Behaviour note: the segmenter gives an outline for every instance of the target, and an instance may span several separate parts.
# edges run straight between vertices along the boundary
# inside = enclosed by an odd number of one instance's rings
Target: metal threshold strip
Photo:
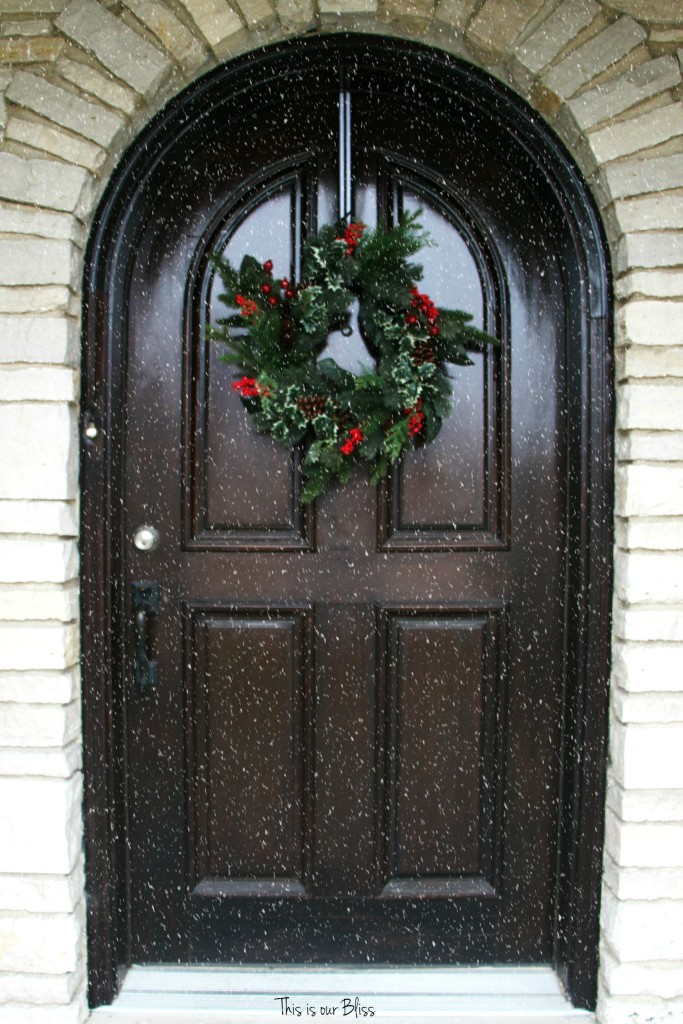
[[[236,966],[131,966],[114,1005],[93,1010],[91,1024],[270,1024],[277,1021],[345,1020],[350,1023],[380,1021],[384,1024],[530,1024],[593,1024],[595,1017],[589,1011],[575,1009],[568,1003],[557,977],[550,967],[359,967],[279,966],[244,967]]]

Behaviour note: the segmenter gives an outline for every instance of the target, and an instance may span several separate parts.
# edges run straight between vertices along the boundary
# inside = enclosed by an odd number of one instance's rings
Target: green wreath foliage
[[[446,364],[472,365],[468,353],[500,342],[470,324],[473,315],[459,310],[439,309],[417,288],[423,269],[410,260],[430,240],[419,223],[419,213],[404,216],[395,228],[369,231],[359,222],[326,227],[303,244],[300,284],[273,277],[273,264],[245,255],[238,270],[216,252],[210,257],[225,287],[220,299],[232,311],[207,329],[210,337],[227,346],[222,359],[235,365],[243,376],[231,385],[238,391],[257,431],[268,433],[289,450],[305,443],[302,502],[310,502],[334,482],[345,483],[358,462],[368,462],[373,483],[379,481],[408,448],[434,440],[450,410],[451,385]],[[359,327],[375,363],[353,374],[322,354],[331,331],[349,332],[350,309],[357,298]]]

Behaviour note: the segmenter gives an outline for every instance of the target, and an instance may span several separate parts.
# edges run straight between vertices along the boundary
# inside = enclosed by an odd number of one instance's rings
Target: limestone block
[[[618,409],[618,426],[624,429],[669,430],[683,430],[683,390],[673,385],[663,384],[648,384],[632,383],[622,387]]]
[[[84,1024],[89,1018],[89,1013],[86,1005],[85,990],[81,990],[71,1003],[62,1006],[42,1007],[33,1005],[29,1007],[15,1004],[4,1008],[0,1007],[0,1024]],[[164,1024],[171,1024],[171,1020],[167,1017]]]
[[[80,243],[83,233],[82,226],[71,214],[59,213],[28,206],[0,201],[0,233],[11,234],[32,235],[45,238],[60,238]],[[0,329],[0,338],[6,338],[7,321],[3,319],[3,325]]]
[[[39,317],[1,316],[0,321],[0,363],[24,363],[65,364],[73,366],[77,363],[79,343],[77,324],[65,317]],[[3,224],[3,212],[0,208],[0,231]]]
[[[28,539],[0,537],[0,582],[64,582],[77,578],[77,551],[74,541],[39,537]]]
[[[451,26],[461,29],[465,26],[477,4],[475,0],[438,0],[435,12],[435,20],[443,22]]]
[[[627,789],[683,789],[683,760],[680,756],[683,739],[683,723],[678,722],[673,724],[641,725],[630,725],[626,728],[615,732],[616,741],[612,742],[613,771]],[[678,852],[678,864],[683,867],[683,845]],[[679,652],[679,671],[683,661],[683,655]]]
[[[76,402],[78,398],[78,373],[70,367],[23,365],[3,365],[0,371],[0,402]],[[23,442],[39,440],[24,434]],[[40,252],[44,243],[40,243],[35,252]],[[0,253],[4,249],[0,245]]]
[[[242,23],[239,17],[225,0],[180,0],[197,25],[209,45],[214,49],[226,38],[234,34],[242,29]]]
[[[8,585],[0,584],[0,620],[14,621],[47,620],[70,622],[78,618],[78,592],[75,584],[60,585],[46,584],[48,585],[16,584]]]
[[[76,772],[82,770],[82,754],[80,738],[65,746],[48,748],[24,747],[0,747],[0,776],[59,778],[68,779]]]
[[[654,192],[683,186],[683,157],[680,153],[666,156],[654,157],[607,165],[602,171],[610,196],[614,199]]]
[[[40,1005],[56,1005],[69,1003],[80,986],[84,973],[79,970],[74,972],[54,975],[15,973],[0,974],[0,1005],[15,1002]]]
[[[644,231],[662,228],[683,228],[683,196],[675,195],[668,195],[664,196],[655,195],[618,201],[614,205],[614,214],[619,230],[624,233],[635,231]],[[683,125],[683,105],[681,110],[681,121]]]
[[[615,290],[618,298],[625,299],[632,296],[663,297],[679,297],[683,295],[683,271],[675,270],[645,270],[643,271],[632,271],[623,275],[615,282]],[[667,195],[667,199],[673,198]]]
[[[184,24],[162,3],[151,0],[124,0],[125,6],[152,32],[179,63],[188,68],[195,68],[207,58],[205,49]]]
[[[673,518],[655,519],[651,518],[643,519],[619,520],[616,525],[616,542],[618,547],[628,549],[644,549],[668,551],[678,551],[683,550],[683,517]]]
[[[304,30],[315,23],[316,12],[312,0],[277,0],[277,15],[285,31],[297,31]]]
[[[630,14],[634,17],[646,22],[654,22],[658,24],[680,23],[681,13],[679,0],[611,0],[611,6],[617,10]]]
[[[78,630],[75,624],[62,624],[54,622],[38,623],[0,623],[0,670],[30,671],[37,670],[60,670],[68,668],[76,663],[79,655],[78,646]]]
[[[64,47],[64,40],[54,37],[49,38],[41,37],[26,38],[22,37],[0,39],[0,63],[11,64],[27,64],[53,62],[58,58]]]
[[[21,20],[5,20],[0,27],[1,34],[5,36],[25,36],[29,37],[40,36],[49,36],[52,31],[52,23],[49,19],[43,18],[44,19]]]
[[[672,822],[680,824],[683,819],[683,790],[625,790],[610,778],[608,789],[608,805],[623,822]]]
[[[669,554],[630,552],[619,559],[616,566],[616,579],[617,593],[620,599],[632,604],[647,602],[663,603],[683,603],[683,554]],[[681,677],[680,666],[677,674]]]
[[[53,122],[106,147],[125,126],[125,121],[112,111],[104,107],[99,103],[92,103],[47,81],[39,76],[26,72],[17,72],[6,92],[6,98],[17,104],[33,111]]]
[[[637,345],[653,345],[660,346],[683,345],[683,305],[677,306],[669,302],[645,301],[638,302],[632,301],[623,306],[618,315],[618,327],[628,340]]]
[[[53,161],[38,159],[24,159],[6,152],[0,152],[0,196],[6,199],[69,212],[76,210],[88,179],[88,174],[84,169]]]
[[[61,12],[65,6],[66,0],[0,0],[0,14],[49,14]]]
[[[77,249],[68,241],[57,239],[24,239],[14,238],[0,238],[0,279],[4,285],[60,284],[70,285],[72,281],[77,280],[79,263]],[[0,384],[0,396],[5,394]]]
[[[77,501],[43,500],[0,500],[0,533],[51,535],[61,537],[77,537],[79,531]]]
[[[617,688],[612,695],[612,706],[615,714],[620,721],[626,724],[638,724],[643,725],[652,724],[671,725],[671,723],[683,723],[683,692],[677,694],[653,692],[632,694]],[[642,735],[641,731],[635,735]],[[683,658],[683,649],[680,654]]]
[[[144,95],[152,93],[172,67],[169,59],[147,40],[138,34],[94,0],[72,0],[57,20],[56,25],[65,35],[96,56],[101,63],[118,78],[130,85],[137,92]]]
[[[683,868],[627,868],[617,866],[610,856],[604,858],[604,869],[603,880],[615,896],[621,900],[683,899]],[[683,983],[683,972],[681,979]]]
[[[616,269],[618,273],[637,268],[655,268],[674,267],[683,263],[683,232],[670,231],[666,232],[641,232],[625,235],[618,244],[616,258]]]
[[[648,98],[659,94],[678,85],[681,79],[681,68],[673,57],[665,56],[644,64],[581,95],[569,100],[568,107],[580,128],[587,129],[621,113]]]
[[[553,60],[575,36],[591,23],[600,11],[599,5],[592,0],[564,0],[552,13],[532,34],[516,52],[516,57],[523,66],[533,73],[537,73]]]
[[[683,959],[683,903],[669,900],[652,902],[631,901],[623,902],[618,900],[606,889],[603,901],[601,914],[603,927],[611,946],[622,961],[667,960]]]
[[[683,468],[667,465],[652,466],[632,464],[617,468],[616,479],[616,510],[618,515],[629,516],[683,516]]]
[[[543,0],[486,0],[468,26],[466,34],[474,45],[482,47],[495,53],[502,53],[507,50],[543,5]]]
[[[68,913],[74,910],[83,899],[83,861],[80,857],[73,871],[67,875],[10,875],[0,876],[0,910],[21,910],[32,913]]]
[[[649,963],[640,964],[636,963],[622,964],[606,949],[601,952],[601,971],[608,990],[616,995],[657,996],[667,999],[676,999],[683,995],[683,967],[677,964]]]
[[[14,671],[0,672],[0,700],[53,704],[58,703],[68,703],[74,700],[80,691],[80,674],[77,666],[73,666],[65,671]]]
[[[683,108],[680,103],[672,103],[628,120],[617,122],[588,135],[588,140],[597,163],[604,163],[657,145],[683,133]],[[655,219],[637,226],[645,228],[661,226]],[[625,226],[622,230],[632,230]]]
[[[80,932],[80,915],[72,914],[38,914],[22,915],[8,914],[0,916],[0,946],[3,950],[3,965],[6,971],[14,971],[23,973],[60,974],[77,970]]]
[[[0,846],[0,871],[12,874],[71,874],[79,860],[82,829],[81,822],[82,787],[80,773],[67,780],[55,779],[0,778],[0,819],[3,842]],[[76,965],[60,964],[60,970],[74,970]],[[21,969],[30,970],[26,961]],[[54,973],[49,967],[47,973]]]
[[[683,377],[683,346],[668,348],[631,346],[617,349],[617,380],[640,378]]]
[[[629,643],[615,643],[613,654],[613,671],[615,679],[625,691],[635,693],[640,692],[647,693],[653,690],[662,691],[683,692],[683,675],[681,671],[683,648],[678,644],[646,643],[641,644]],[[682,556],[671,556],[677,558],[683,563]]]
[[[5,134],[8,139],[60,157],[69,162],[86,168],[92,171],[97,170],[105,161],[107,154],[101,147],[41,123],[25,120],[19,117],[12,117],[9,121]]]
[[[274,19],[275,13],[268,0],[234,0],[247,25],[251,29],[257,29],[265,26]]]
[[[370,14],[376,12],[378,5],[378,0],[318,0],[318,8],[321,15],[366,14]]]
[[[76,411],[56,401],[48,404],[27,402],[0,404],[0,436],[4,437],[0,449],[0,499],[38,499],[71,500],[77,496],[77,464]]]
[[[86,64],[67,59],[63,59],[58,62],[58,71],[63,78],[112,107],[119,109],[128,115],[132,115],[136,107],[136,94],[131,90],[117,83],[110,77],[103,75]]]
[[[574,50],[543,77],[544,84],[558,96],[566,100],[598,75],[602,73],[646,39],[647,34],[643,27],[629,17],[622,17],[605,28],[581,46]]]
[[[669,462],[674,461],[683,461],[683,432],[639,430],[626,433],[618,432],[615,447],[618,459],[626,461],[644,460]]]
[[[646,608],[625,608],[619,605],[614,612],[614,628],[616,635],[625,639],[635,641],[683,641],[683,609],[661,608],[650,609]]]
[[[683,857],[683,823],[620,823],[608,809],[605,825],[605,848],[618,865],[630,867],[667,867],[680,868]]]
[[[0,314],[28,313],[32,314],[44,312],[54,314],[71,312],[73,306],[71,290],[64,286],[34,286],[30,287],[16,286],[4,287],[0,285]]]
[[[10,747],[60,747],[74,742],[80,734],[80,703],[75,701],[67,705],[0,703],[0,745]]]

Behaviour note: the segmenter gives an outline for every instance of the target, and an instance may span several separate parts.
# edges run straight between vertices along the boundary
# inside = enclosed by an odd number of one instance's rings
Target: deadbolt
[[[153,526],[147,525],[143,525],[134,532],[133,543],[138,550],[145,551],[153,551],[159,546],[160,538],[158,531]]]

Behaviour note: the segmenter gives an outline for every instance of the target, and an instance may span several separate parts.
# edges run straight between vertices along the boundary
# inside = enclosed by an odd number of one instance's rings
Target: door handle
[[[158,679],[158,660],[150,657],[149,646],[149,617],[158,615],[160,610],[160,587],[158,583],[142,582],[135,582],[132,586],[132,606],[134,621],[135,647],[134,662],[134,681],[141,691],[146,691],[155,687]]]

